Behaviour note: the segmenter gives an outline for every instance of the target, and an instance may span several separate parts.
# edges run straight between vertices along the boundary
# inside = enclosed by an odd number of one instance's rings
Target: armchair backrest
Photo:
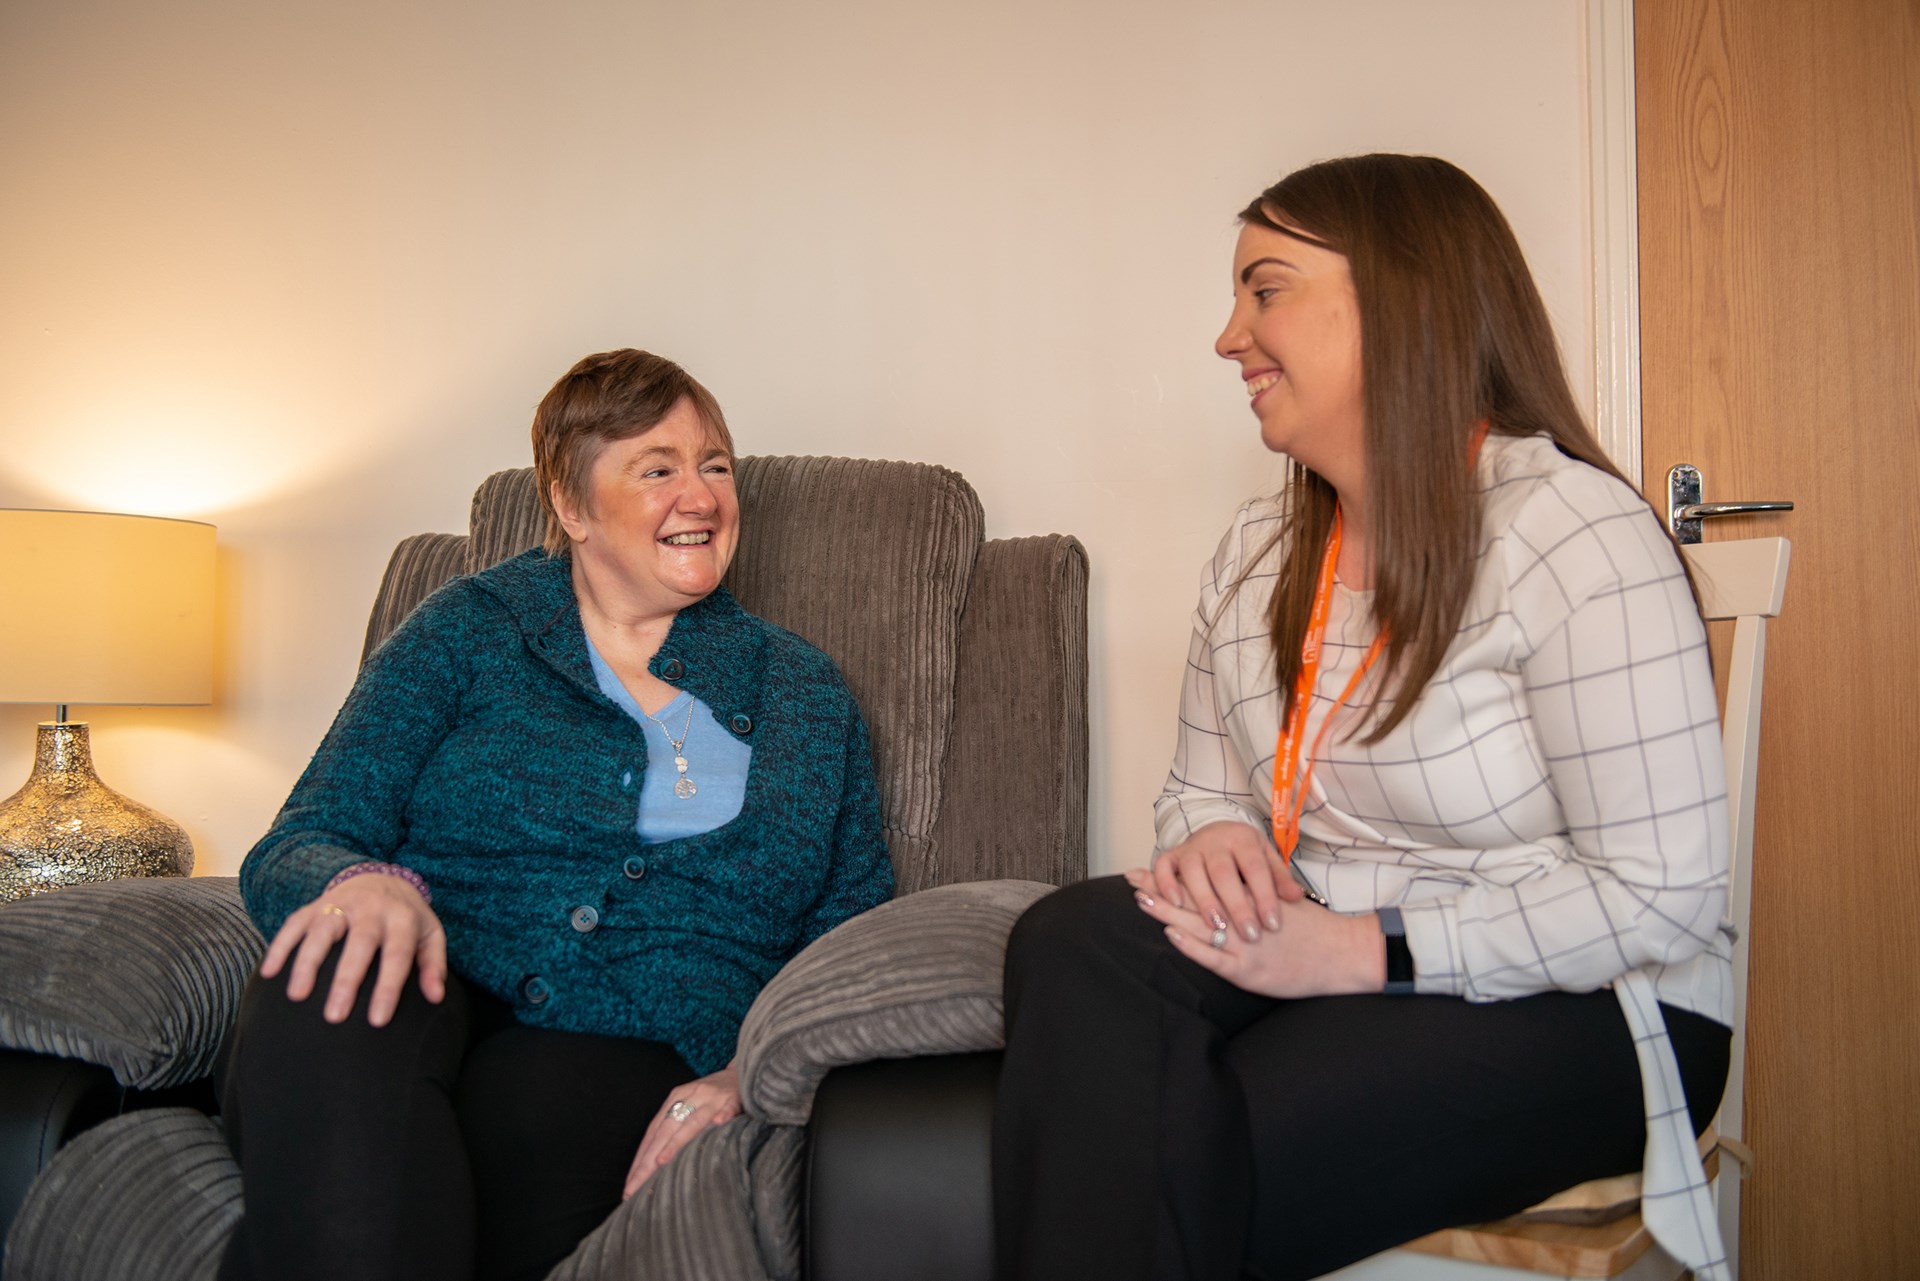
[[[975,491],[955,472],[925,464],[856,459],[766,456],[738,462],[743,535],[726,584],[745,608],[814,642],[838,663],[870,724],[887,837],[900,894],[956,881],[1009,877],[1064,883],[1085,876],[1087,712],[1086,675],[1086,556],[1076,540],[1060,535],[983,542],[984,516]],[[429,593],[459,573],[476,572],[540,543],[545,527],[530,468],[494,473],[475,492],[468,535],[421,534],[402,541],[390,561],[370,618],[363,658]]]

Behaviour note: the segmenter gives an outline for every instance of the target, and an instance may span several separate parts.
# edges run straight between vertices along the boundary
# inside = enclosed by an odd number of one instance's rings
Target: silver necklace
[[[680,737],[676,740],[667,726],[650,713],[643,713],[660,728],[674,749],[674,763],[680,776],[675,782],[674,791],[676,797],[683,799],[692,798],[696,793],[697,789],[693,781],[687,776],[688,762],[684,754],[684,745],[690,734],[692,716],[694,709],[694,701],[689,694],[688,701],[687,720]]]

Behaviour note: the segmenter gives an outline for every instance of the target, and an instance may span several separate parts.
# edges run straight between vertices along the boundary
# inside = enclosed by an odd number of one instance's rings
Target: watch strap
[[[1382,990],[1388,995],[1410,995],[1416,991],[1414,960],[1406,939],[1404,920],[1398,907],[1379,908],[1377,914],[1380,926],[1385,937],[1386,981]]]

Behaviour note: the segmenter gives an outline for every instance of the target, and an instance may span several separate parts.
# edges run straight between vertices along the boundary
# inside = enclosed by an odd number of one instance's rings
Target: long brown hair
[[[1358,302],[1361,329],[1367,509],[1372,521],[1373,619],[1387,636],[1373,695],[1374,726],[1363,741],[1377,743],[1408,715],[1454,638],[1472,589],[1483,514],[1469,456],[1479,422],[1498,435],[1546,434],[1563,453],[1625,481],[1586,426],[1567,382],[1548,316],[1509,224],[1488,194],[1460,168],[1434,157],[1374,154],[1320,162],[1282,178],[1239,213],[1242,222],[1315,239],[1347,257]],[[1288,514],[1275,541],[1285,552],[1268,610],[1280,692],[1290,701],[1323,552],[1332,528],[1337,494],[1325,480],[1295,462],[1286,484]]]

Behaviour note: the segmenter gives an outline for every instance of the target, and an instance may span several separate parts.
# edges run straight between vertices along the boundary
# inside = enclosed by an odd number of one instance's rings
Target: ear
[[[575,543],[583,543],[586,539],[587,529],[583,511],[565,494],[557,479],[549,484],[549,499],[562,527],[571,541]]]

